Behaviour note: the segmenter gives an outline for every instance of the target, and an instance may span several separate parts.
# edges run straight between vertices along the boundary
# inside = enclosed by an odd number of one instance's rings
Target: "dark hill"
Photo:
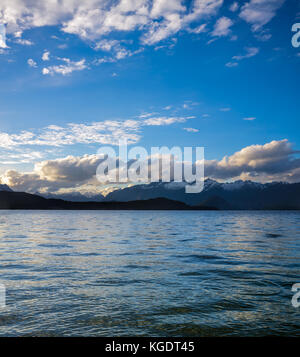
[[[0,194],[0,209],[23,209],[36,210],[34,209],[43,210],[194,210],[213,209],[213,207],[207,207],[203,206],[199,207],[191,207],[182,202],[171,200],[164,198],[159,198],[140,201],[120,202],[74,202],[57,199],[47,199],[40,196],[21,192],[14,192],[2,191]]]

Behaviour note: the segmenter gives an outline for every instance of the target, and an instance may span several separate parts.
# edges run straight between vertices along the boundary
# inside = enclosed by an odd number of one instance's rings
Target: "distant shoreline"
[[[0,193],[0,210],[80,210],[141,210],[146,211],[150,210],[165,211],[230,211],[245,211],[249,209],[221,209],[213,206],[205,205],[188,205],[182,202],[177,201],[164,198],[157,198],[146,200],[139,200],[124,202],[73,202],[60,199],[48,199],[40,196],[22,192],[10,192],[4,191]],[[251,211],[257,210],[258,211],[277,211],[281,210],[292,211],[292,210],[299,211],[299,208],[289,207],[277,207],[269,208],[267,207],[263,209],[252,209]]]

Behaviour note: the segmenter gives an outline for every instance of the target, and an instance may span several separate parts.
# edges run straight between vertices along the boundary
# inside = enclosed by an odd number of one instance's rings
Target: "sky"
[[[98,163],[97,150],[104,145],[117,145],[120,138],[127,139],[129,144],[142,146],[149,150],[154,146],[205,147],[205,175],[221,181],[243,180],[300,182],[299,78],[300,70],[300,48],[292,46],[292,26],[300,21],[300,0],[248,0],[244,1],[202,0],[46,0],[0,0],[0,180],[15,190],[31,192],[101,192],[102,188],[94,177]]]

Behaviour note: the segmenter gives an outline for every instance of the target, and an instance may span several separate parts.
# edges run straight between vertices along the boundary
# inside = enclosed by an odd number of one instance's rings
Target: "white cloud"
[[[22,173],[15,170],[7,170],[0,178],[0,182],[4,183],[16,191],[24,191],[33,193],[40,192],[44,193],[51,192],[55,193],[65,191],[74,192],[81,192],[83,188],[89,187],[92,194],[98,193],[101,189],[101,185],[96,178],[96,170],[98,166],[103,160],[99,155],[86,155],[79,157],[69,155],[69,156],[52,160],[47,160],[36,163],[32,172],[28,172]]]
[[[139,118],[143,119],[148,118],[152,116],[152,117],[156,115],[158,113],[147,113],[145,112],[141,114],[140,113]]]
[[[239,9],[239,5],[238,2],[233,2],[230,7],[229,6],[230,11],[235,12]]]
[[[248,146],[230,156],[226,156],[220,160],[205,160],[205,173],[206,177],[222,180],[235,179],[239,178],[244,179],[260,179],[263,181],[270,181],[279,180],[291,182],[296,182],[300,180],[300,159],[296,156],[299,152],[292,149],[291,143],[285,140],[275,141],[262,145],[254,145]],[[101,190],[101,186],[95,177],[97,165],[103,160],[97,155],[85,155],[80,157],[72,156],[51,160],[47,160],[36,163],[32,172],[22,173],[12,170],[8,171],[0,177],[0,181],[8,185],[13,189],[17,191],[39,192],[56,192],[64,188],[69,188],[70,192],[74,191],[79,192],[85,186],[89,186],[91,191],[98,192]],[[181,165],[180,161],[177,164]]]
[[[225,64],[227,65],[226,66],[230,68],[235,67],[239,66],[238,65],[238,63],[236,62],[229,62]]]
[[[192,9],[189,13],[190,14],[186,15],[184,19],[185,23],[190,23],[194,21],[209,17],[210,16],[215,15],[223,3],[223,0],[195,0],[193,4],[193,8]]]
[[[97,166],[98,166],[102,159],[101,159],[96,155],[85,155],[81,157],[68,156],[64,158],[60,159],[43,161],[35,165],[34,171],[39,175],[41,179],[46,180],[52,182],[65,182],[69,185],[74,183],[81,182],[81,183],[90,179],[95,175]]]
[[[49,61],[50,59],[50,52],[45,50],[42,56],[42,60],[45,61]]]
[[[261,177],[268,177],[268,180],[277,179],[281,176],[281,179],[293,182],[300,167],[300,159],[294,156],[299,152],[293,150],[291,144],[287,139],[277,141],[273,141],[264,145],[254,145],[248,146],[228,157],[226,155],[221,161],[213,160],[206,161],[205,168],[206,176],[218,179],[238,178],[246,175],[248,178],[253,177],[257,177],[257,175],[261,175]]]
[[[194,28],[188,29],[188,32],[198,34],[202,33],[207,31],[207,24],[203,23],[205,24],[202,24]]]
[[[185,131],[195,133],[199,132],[199,130],[194,128],[184,128]]]
[[[31,41],[26,39],[24,39],[18,38],[15,42],[18,44],[27,46],[31,46],[35,44]]]
[[[143,38],[143,43],[148,45],[152,45],[157,43],[173,35],[179,31],[182,27],[183,25],[182,21],[183,21],[181,16],[178,13],[175,13],[171,14],[165,15],[164,20],[161,22],[153,22],[149,28],[149,30],[145,35]]]
[[[28,59],[27,62],[30,67],[36,68],[37,67],[37,63],[32,59]]]
[[[12,151],[8,149],[2,148],[1,147],[0,156],[0,164],[4,165],[25,164],[30,164],[38,160],[40,160],[44,157],[44,153],[37,151],[33,151],[29,149],[23,148],[16,148]]]
[[[0,132],[0,147],[13,149],[13,148],[26,145],[53,146],[55,147],[67,145],[100,143],[103,144],[117,144],[120,136],[122,136],[127,139],[130,143],[134,143],[138,141],[140,137],[135,133],[139,127],[139,122],[129,123],[131,121],[118,122],[120,121],[104,121],[87,124],[70,123],[66,127],[50,126],[35,132],[24,131],[18,134],[11,134]]]
[[[68,45],[66,44],[61,44],[57,46],[59,49],[67,49],[68,47]]]
[[[230,28],[233,24],[233,21],[230,19],[226,17],[222,17],[218,19],[211,34],[211,35],[215,37],[219,37],[228,36],[231,32]]]
[[[246,117],[244,118],[243,119],[243,120],[248,121],[252,121],[256,120],[256,117]]]
[[[246,53],[243,55],[241,55],[233,56],[232,59],[238,61],[249,58],[253,57],[259,53],[259,48],[253,47],[248,47],[244,50],[246,50]]]
[[[1,23],[0,26],[0,49],[4,49],[8,48],[8,47],[6,43],[6,29],[5,25]]]
[[[175,123],[182,123],[194,117],[169,117],[165,116],[159,117],[151,117],[148,116],[135,120],[130,119],[126,120],[110,120],[88,123],[68,123],[65,127],[54,125],[50,125],[39,130],[23,131],[21,133],[11,134],[0,132],[0,148],[11,149],[15,150],[16,147],[32,145],[60,147],[58,146],[81,144],[103,144],[118,145],[120,138],[126,139],[129,144],[137,143],[140,139],[140,132],[143,126],[160,126],[171,125]]]
[[[24,30],[32,28],[46,26],[59,26],[63,32],[77,35],[83,39],[95,41],[115,32],[127,32],[136,30],[140,33],[142,42],[151,45],[167,38],[182,30],[189,30],[191,24],[216,15],[224,0],[195,0],[189,5],[183,0],[87,0],[83,1],[77,0],[44,1],[18,0],[2,0],[0,4],[0,19],[7,24],[7,29],[10,34],[17,34],[19,38]],[[200,33],[203,29],[202,24],[195,24]]]
[[[222,6],[224,0],[195,0],[190,10],[182,4],[185,2],[178,0],[174,1],[164,0],[155,0],[153,3],[153,7],[150,13],[151,18],[146,27],[148,30],[142,37],[143,42],[148,45],[152,45],[161,41],[177,33],[181,30],[186,30],[190,32],[194,32],[190,28],[190,24],[216,14],[217,10]],[[204,30],[204,27],[198,27],[199,33]]]
[[[5,172],[5,174],[1,176],[1,180],[2,184],[6,184],[10,187],[17,191],[25,191],[31,193],[36,193],[41,187],[45,186],[45,182],[42,181],[37,174],[33,173],[22,173],[15,170],[9,170]]]
[[[89,0],[82,1],[76,0],[46,1],[42,2],[27,0],[1,0],[0,5],[0,20],[6,24],[7,32],[14,35],[20,44],[29,45],[31,41],[21,39],[22,33],[28,29],[45,26],[58,26],[61,31],[78,36],[84,40],[92,41],[93,48],[114,54],[109,58],[98,59],[98,63],[111,62],[131,56],[141,51],[143,49],[128,49],[128,42],[114,39],[106,39],[110,35],[114,36],[121,32],[127,34],[135,30],[140,43],[146,45],[154,45],[169,38],[174,39],[175,35],[182,31],[198,34],[206,31],[209,23],[223,5],[224,0],[196,0],[189,2],[182,0]],[[250,0],[240,8],[239,16],[252,25],[254,31],[258,31],[274,17],[284,0]],[[230,18],[223,16],[217,20],[211,33],[214,38],[231,35],[233,22]],[[59,65],[57,66],[45,67],[44,74],[60,73],[64,75],[71,72],[70,65]],[[234,13],[239,10],[238,2],[234,1],[229,8]],[[265,41],[269,39],[271,35],[267,33],[259,34],[261,40]],[[4,48],[3,37],[0,33],[0,47]],[[72,70],[79,70],[76,64]],[[237,36],[230,36],[234,40]]]
[[[98,51],[99,50],[106,52],[110,52],[112,57],[108,58],[101,58],[97,60],[96,60],[95,64],[99,64],[109,62],[114,62],[134,55],[143,51],[143,47],[136,50],[130,50],[121,45],[121,41],[104,39],[102,40],[97,42],[95,46],[94,45],[94,49]]]
[[[183,117],[153,117],[155,118],[146,119],[144,122],[145,125],[154,126],[170,125],[176,123],[180,123],[184,122],[189,118]]]
[[[120,42],[116,40],[112,40],[104,39],[96,43],[95,47],[95,50],[100,50],[104,51],[109,52],[116,47],[118,47],[120,46]]]
[[[22,31],[16,31],[14,34],[15,38],[21,38],[22,36]]]
[[[223,112],[227,112],[232,110],[231,109],[230,107],[225,107],[218,109]]]
[[[191,108],[200,104],[198,102],[194,102],[190,100],[186,100],[182,106],[183,109],[193,109]]]
[[[63,76],[68,75],[75,71],[81,71],[87,68],[86,60],[84,59],[77,61],[73,61],[68,58],[61,58],[60,60],[64,62],[66,64],[53,65],[48,67],[44,67],[42,71],[43,74],[46,75],[62,74]]]
[[[272,38],[272,34],[269,31],[269,29],[265,29],[258,32],[254,35],[256,39],[260,41],[265,42],[271,39]]]
[[[239,16],[244,20],[252,25],[252,31],[256,31],[260,29],[274,18],[278,9],[282,6],[285,0],[251,0],[241,7],[241,11]]]
[[[186,7],[182,4],[184,2],[181,0],[166,1],[164,0],[155,0],[153,3],[153,7],[152,7],[150,15],[152,18],[163,17],[164,17],[175,12],[184,12],[186,11]]]

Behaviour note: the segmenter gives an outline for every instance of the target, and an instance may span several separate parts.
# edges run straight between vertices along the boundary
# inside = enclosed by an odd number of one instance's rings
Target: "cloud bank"
[[[300,158],[298,158],[299,151],[294,150],[291,143],[286,139],[282,140],[274,141],[261,145],[252,145],[244,148],[230,156],[226,156],[220,160],[205,160],[205,176],[211,178],[223,181],[234,179],[250,179],[263,182],[275,181],[300,182]],[[17,191],[38,192],[63,192],[63,190],[72,188],[74,192],[84,192],[88,186],[91,193],[99,193],[102,189],[101,185],[96,179],[96,171],[97,167],[102,160],[98,155],[85,155],[81,157],[69,156],[59,159],[42,161],[36,164],[33,171],[28,173],[22,173],[15,170],[9,170],[1,176],[1,182],[8,185],[13,189]]]
[[[136,30],[140,32],[140,41],[146,45],[153,45],[177,33],[182,30],[191,31],[208,22],[211,17],[216,15],[225,2],[221,0],[196,0],[187,2],[182,0],[88,0],[59,0],[43,1],[21,0],[1,0],[0,7],[0,22],[6,24],[8,33],[20,37],[24,30],[45,26],[57,26],[65,33],[76,35],[85,40],[95,41],[117,32],[131,32]],[[272,20],[278,10],[285,0],[250,0],[243,5],[240,10],[237,2],[233,2],[230,7],[232,13],[240,11],[239,16],[251,25],[255,32]],[[227,35],[233,20],[222,16],[217,22],[214,29],[214,36],[223,36]]]

